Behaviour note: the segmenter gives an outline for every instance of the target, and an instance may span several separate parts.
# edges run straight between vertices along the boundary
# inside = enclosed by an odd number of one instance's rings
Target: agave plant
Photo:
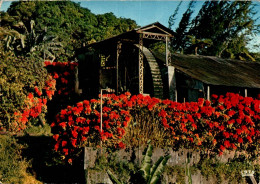
[[[133,175],[134,179],[133,178],[134,183],[156,184],[160,179],[164,169],[170,156],[171,155],[162,156],[158,159],[156,163],[152,165],[152,159],[151,159],[153,151],[153,148],[149,140],[148,145],[143,154],[144,156],[143,161],[142,159],[141,167],[137,173],[136,175]],[[112,182],[116,184],[123,184],[123,182],[122,182],[115,177],[109,169],[107,172]]]
[[[110,170],[108,168],[107,172],[111,181],[115,184],[124,184],[124,182],[118,180]]]

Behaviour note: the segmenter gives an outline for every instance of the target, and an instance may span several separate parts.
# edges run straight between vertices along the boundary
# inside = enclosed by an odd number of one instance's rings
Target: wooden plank
[[[249,177],[251,180],[253,184],[257,184],[257,182],[254,177],[255,176],[249,176]]]

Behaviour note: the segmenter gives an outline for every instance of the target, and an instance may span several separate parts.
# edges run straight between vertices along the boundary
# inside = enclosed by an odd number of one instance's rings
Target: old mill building
[[[111,88],[115,93],[119,94],[126,91],[136,94],[140,93],[163,99],[167,98],[181,102],[186,101],[197,101],[198,98],[203,97],[209,99],[211,94],[224,94],[227,92],[239,93],[244,96],[249,96],[256,97],[260,92],[260,63],[226,59],[210,56],[171,54],[169,51],[169,45],[170,39],[174,36],[174,32],[157,22],[152,24],[132,30],[111,38],[91,44],[83,48],[78,51],[79,69],[78,73],[79,79],[79,88],[83,96],[88,97],[97,97],[101,89]],[[154,53],[148,49],[149,45],[159,41],[164,41],[166,49],[164,53]]]

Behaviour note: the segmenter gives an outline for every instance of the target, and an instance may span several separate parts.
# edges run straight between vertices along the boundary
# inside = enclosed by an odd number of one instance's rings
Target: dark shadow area
[[[17,138],[18,143],[23,144],[28,146],[22,151],[22,156],[26,159],[32,163],[32,167],[29,172],[33,174],[36,178],[38,180],[44,183],[85,183],[83,165],[83,155],[71,165],[59,161],[59,156],[53,149],[53,141],[52,137],[44,136],[22,136]]]

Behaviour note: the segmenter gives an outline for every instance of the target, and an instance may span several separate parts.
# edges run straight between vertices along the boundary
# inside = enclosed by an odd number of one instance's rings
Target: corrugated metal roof
[[[204,83],[211,85],[216,85],[229,86],[251,88],[260,88],[260,63],[254,62],[250,62],[237,60],[225,59],[217,57],[209,56],[192,55],[188,55],[174,54],[171,59],[170,65],[174,66],[176,69],[188,75],[193,78],[201,81]],[[165,61],[165,55],[160,54],[156,53],[155,56],[161,60]]]

